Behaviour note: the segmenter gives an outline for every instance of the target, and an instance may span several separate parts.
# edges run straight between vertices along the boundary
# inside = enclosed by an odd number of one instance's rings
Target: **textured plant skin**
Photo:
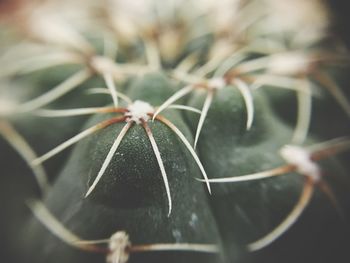
[[[239,98],[237,91],[227,88],[217,94],[218,100],[214,101],[202,134],[202,141],[197,145],[202,159],[206,164],[206,168],[210,178],[220,178],[252,173],[278,167],[283,161],[277,153],[286,140],[290,140],[293,131],[272,112],[265,95],[257,93],[254,99],[256,107],[255,124],[249,132],[245,132],[245,117],[243,100]],[[213,185],[213,195],[210,199],[211,205],[217,220],[227,251],[231,258],[237,257],[237,252],[229,246],[239,246],[243,251],[246,244],[263,236],[279,223],[295,204],[303,187],[303,177],[295,173],[290,173],[277,178],[272,178],[259,181],[234,183],[223,185]],[[341,221],[339,215],[334,215],[334,208],[330,205],[325,205],[325,199],[321,191],[316,193],[310,208],[312,211],[303,216],[304,223],[297,226],[285,235],[292,238],[285,238],[265,250],[265,253],[258,252],[250,256],[250,260],[276,262],[280,260],[287,262],[303,261],[306,257],[313,262],[317,259],[322,261],[325,254],[330,258],[335,254],[326,253],[319,257],[310,251],[310,247],[329,249],[333,247],[332,241],[323,243],[318,241],[322,236],[316,235],[303,239],[294,238],[299,234],[309,232],[311,227],[313,232],[321,232],[325,226],[323,220],[315,220],[321,214],[334,223],[331,230],[337,233],[339,238],[345,238],[341,229],[348,229]],[[326,171],[337,171],[338,178],[346,178],[346,172],[332,159],[324,164]],[[190,105],[194,107],[202,103],[203,99],[200,95],[195,95],[190,100]],[[345,192],[338,182],[338,193]],[[216,156],[209,154],[216,151]],[[235,200],[230,203],[225,200]],[[338,255],[339,260],[343,256]]]
[[[47,206],[54,209],[55,214],[61,215],[63,221],[75,232],[83,236],[88,234],[96,239],[105,237],[117,229],[124,229],[132,236],[135,243],[158,243],[162,242],[211,243],[214,238],[216,243],[222,243],[208,203],[205,190],[200,183],[192,179],[195,177],[200,178],[200,174],[185,149],[179,144],[178,140],[165,125],[156,122],[150,125],[157,140],[169,178],[170,189],[174,200],[172,216],[168,217],[167,204],[159,169],[150,144],[142,127],[138,126],[131,128],[119,148],[118,153],[113,159],[107,171],[93,194],[86,199],[81,199],[87,190],[86,185],[94,179],[104,159],[105,154],[111,146],[111,141],[121,129],[122,124],[117,124],[86,140],[77,146],[46,200]],[[45,228],[35,220],[30,220],[29,231],[34,234],[25,241],[42,240],[33,247],[27,244],[29,251],[40,249],[45,252],[32,259],[36,262],[59,262],[63,260],[69,262],[96,262],[88,255],[72,250],[67,251],[67,246],[52,236],[48,236]],[[152,75],[136,82],[130,89],[130,96],[140,99],[151,95],[153,101],[161,100],[163,95],[158,93],[156,89],[161,88],[171,94],[171,89],[164,76]],[[156,261],[165,260],[169,262],[186,261],[191,260],[201,262],[223,262],[223,255],[210,256],[193,253],[168,253],[158,255],[140,256],[139,260]],[[166,115],[190,138],[190,132],[179,114],[175,112],[170,112]],[[80,166],[88,159],[94,160],[92,166]],[[99,115],[88,122],[87,127],[99,121]],[[63,202],[61,195],[63,190],[65,193]],[[81,224],[82,220],[90,223]],[[27,225],[23,231],[28,231]],[[97,226],[93,230],[90,226]],[[134,261],[138,262],[137,255]]]
[[[19,36],[3,29],[0,39],[4,38],[0,62],[5,66],[0,72],[0,157],[1,162],[0,195],[2,211],[0,234],[5,237],[0,256],[8,262],[126,263],[183,262],[231,263],[250,262],[347,262],[349,258],[349,170],[348,159],[350,106],[341,69],[333,68],[331,64],[349,55],[337,43],[329,46],[321,25],[315,25],[316,40],[304,33],[310,31],[286,27],[279,29],[267,19],[256,23],[267,10],[257,1],[236,6],[225,10],[225,3],[177,3],[174,18],[165,12],[169,7],[160,5],[159,17],[154,16],[152,3],[145,2],[135,11],[132,6],[114,5],[113,1],[88,2],[78,10],[73,2],[59,11],[70,10],[85,15],[76,27],[66,28],[50,20],[51,8],[44,5],[42,18],[29,3],[16,6],[16,17],[22,18],[24,22],[11,21],[20,32]],[[45,96],[67,81],[86,74],[81,81],[57,97],[35,105],[36,99]],[[43,56],[57,53],[60,60],[67,55],[72,61],[35,70]],[[271,240],[258,247],[287,218],[294,215],[293,222]],[[246,176],[275,169],[284,170],[267,178],[248,180]],[[38,169],[45,169],[50,186],[46,190],[36,179]],[[112,249],[113,237],[119,233],[129,237],[125,248],[118,244]],[[318,73],[340,85],[341,89],[315,80]],[[275,74],[286,79],[271,82],[262,80]],[[302,202],[306,203],[298,216],[291,211]],[[234,16],[239,8],[243,9],[237,28]],[[219,183],[214,180],[227,180],[238,177],[243,181]],[[284,155],[287,145],[299,154]],[[29,38],[17,46],[12,44],[24,35]],[[168,248],[159,251],[149,248],[160,244]],[[278,6],[274,1],[266,0],[267,7]],[[52,217],[40,213],[41,204]],[[230,13],[228,25],[224,23],[226,13]],[[101,125],[86,135],[82,135],[96,125]],[[312,191],[309,201],[305,189]],[[131,8],[129,17],[124,8]],[[325,145],[315,150],[319,142]],[[271,11],[271,21],[276,14]],[[65,239],[68,230],[71,236]],[[138,251],[144,245],[147,249]]]

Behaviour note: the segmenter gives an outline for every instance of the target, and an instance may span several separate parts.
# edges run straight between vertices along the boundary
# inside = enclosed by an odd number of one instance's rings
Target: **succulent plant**
[[[0,90],[1,203],[3,208],[1,229],[3,258],[8,262],[105,262],[109,263],[150,262],[337,262],[350,259],[347,243],[350,239],[347,208],[350,204],[347,152],[350,147],[350,105],[347,91],[343,86],[348,54],[342,42],[329,34],[330,16],[320,1],[231,0],[219,1],[143,0],[65,1],[4,1],[2,12]]]

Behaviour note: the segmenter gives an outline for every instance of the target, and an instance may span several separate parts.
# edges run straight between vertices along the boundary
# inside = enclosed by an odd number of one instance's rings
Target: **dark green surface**
[[[156,121],[149,123],[159,147],[168,176],[173,203],[172,215],[167,218],[168,208],[166,194],[160,171],[149,141],[143,128],[135,124],[127,133],[112,161],[93,193],[85,200],[84,195],[96,176],[113,142],[124,124],[115,124],[80,142],[75,146],[51,191],[44,201],[47,206],[67,228],[85,239],[107,238],[117,230],[126,230],[134,244],[167,243],[177,242],[222,244],[224,252],[217,255],[183,252],[168,252],[133,255],[129,262],[327,262],[345,262],[342,258],[349,258],[347,246],[349,239],[347,223],[342,222],[323,194],[317,191],[311,204],[297,223],[281,238],[264,250],[248,255],[244,245],[265,235],[285,217],[297,200],[302,189],[303,177],[294,173],[265,180],[212,186],[213,194],[209,195],[203,183],[198,182],[193,178],[201,178],[201,174],[192,157],[171,130],[163,124]],[[237,176],[273,168],[283,163],[277,152],[281,146],[291,141],[292,129],[275,116],[263,94],[258,92],[254,97],[255,111],[254,124],[250,131],[246,132],[246,110],[240,93],[233,87],[227,87],[216,94],[199,139],[197,151],[210,178]],[[27,218],[21,226],[16,242],[21,260],[30,258],[33,262],[104,262],[104,256],[86,253],[70,248],[55,237],[34,218]],[[131,82],[127,93],[131,98],[147,101],[154,105],[159,105],[177,89],[161,74],[151,74]],[[345,167],[339,167],[338,163],[327,161],[322,167],[332,175],[326,178],[334,188],[346,215],[349,204]],[[192,144],[198,118],[196,114],[166,110],[163,114],[176,124]],[[197,92],[190,97],[187,104],[201,109],[205,93]],[[99,115],[91,118],[85,126],[89,127],[114,115]]]

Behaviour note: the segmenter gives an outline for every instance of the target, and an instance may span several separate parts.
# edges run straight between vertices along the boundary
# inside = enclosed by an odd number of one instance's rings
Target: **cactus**
[[[0,91],[1,196],[2,212],[1,236],[5,237],[1,253],[6,262],[105,262],[109,263],[148,262],[337,262],[344,258],[350,259],[347,247],[349,226],[346,208],[349,204],[347,151],[350,147],[349,130],[350,104],[344,82],[342,66],[348,65],[346,49],[340,40],[331,36],[328,28],[331,20],[326,7],[318,1],[237,0],[217,1],[159,1],[155,0],[133,1],[114,0],[94,1],[4,1],[2,13]]]

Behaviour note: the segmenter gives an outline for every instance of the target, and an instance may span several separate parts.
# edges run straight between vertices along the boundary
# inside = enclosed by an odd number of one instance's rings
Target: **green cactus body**
[[[168,217],[168,210],[167,199],[163,185],[159,168],[150,143],[143,128],[136,124],[132,126],[122,141],[108,168],[94,191],[88,198],[82,199],[89,185],[97,174],[114,139],[124,124],[115,124],[86,139],[77,145],[45,202],[48,207],[63,220],[67,227],[74,232],[82,236],[88,236],[94,239],[102,238],[117,230],[125,230],[132,238],[132,242],[137,244],[158,243],[211,243],[220,244],[221,240],[215,221],[208,204],[206,191],[202,184],[192,179],[201,177],[200,172],[189,154],[176,137],[165,125],[156,121],[149,123],[158,145],[168,177],[173,202],[172,215]],[[25,232],[29,231],[31,238],[27,240],[29,251],[38,249],[44,252],[37,255],[36,262],[60,262],[64,260],[68,262],[96,262],[90,256],[72,249],[67,250],[67,246],[49,234],[41,224],[32,219],[24,228]],[[175,262],[179,261],[223,262],[223,255],[204,255],[192,252],[163,252],[147,255],[135,255],[135,263],[138,257],[146,262],[163,261]],[[136,93],[141,86],[137,83],[129,92],[139,99],[144,98],[143,90],[155,87],[171,90],[163,76],[147,76],[143,81],[142,92]],[[173,122],[191,139],[191,134],[178,112],[170,111],[165,115]],[[89,127],[102,120],[99,115],[91,119],[86,126]],[[154,88],[154,102],[162,98]],[[87,159],[94,160],[87,165],[84,164]],[[35,244],[29,241],[33,239],[41,241]],[[152,96],[152,91],[148,90],[147,96]],[[81,224],[82,220],[89,224]],[[63,203],[61,198],[66,199]]]
[[[245,131],[245,122],[246,116],[243,100],[238,92],[230,86],[217,93],[209,111],[198,145],[198,150],[206,168],[209,178],[221,178],[244,175],[279,167],[284,161],[278,153],[281,147],[292,138],[293,130],[281,122],[271,110],[263,94],[256,94],[254,101],[256,108],[254,123],[250,131]],[[268,178],[260,181],[240,182],[221,184],[212,184],[213,194],[210,202],[230,258],[238,258],[236,253],[230,246],[239,246],[244,251],[248,244],[262,237],[268,233],[282,221],[298,200],[302,191],[304,179],[302,175],[294,173],[289,173],[277,178]],[[304,223],[297,226],[288,232],[290,237],[296,235],[293,231],[300,233],[310,232],[310,225],[314,229],[322,229],[323,223],[313,218],[318,213],[342,223],[340,218],[333,217],[334,211],[330,206],[324,205],[325,199],[321,192],[317,192],[312,201],[312,211],[302,218]],[[300,240],[291,238],[279,245],[272,245],[273,248],[285,250],[289,247],[293,247],[304,255],[308,255],[309,243],[317,243],[318,236],[304,240]],[[267,250],[267,254],[258,253],[256,260],[275,260],[284,260],[285,255],[289,254],[288,262],[295,260],[305,260],[298,257],[293,250],[279,254],[274,249]],[[196,94],[189,100],[189,104],[194,107],[200,107],[204,102],[203,94]],[[328,162],[328,170],[338,171],[340,177],[344,176],[344,172],[336,164]],[[333,226],[335,232],[342,232],[337,227]],[[192,118],[188,118],[189,123],[196,123]],[[326,247],[331,244],[321,244]]]
[[[180,1],[141,1],[137,4],[121,0],[70,2],[65,4],[52,0],[44,4],[17,2],[13,17],[1,32],[0,81],[0,158],[2,172],[0,190],[2,212],[0,234],[5,237],[4,254],[13,258],[7,262],[128,263],[182,262],[186,263],[323,262],[347,262],[350,257],[347,246],[350,240],[347,208],[349,204],[347,153],[334,157],[350,148],[349,127],[350,104],[347,91],[337,85],[346,86],[330,63],[342,62],[347,55],[342,44],[332,40],[326,30],[326,12],[313,1],[292,1],[287,4],[275,0]]]

